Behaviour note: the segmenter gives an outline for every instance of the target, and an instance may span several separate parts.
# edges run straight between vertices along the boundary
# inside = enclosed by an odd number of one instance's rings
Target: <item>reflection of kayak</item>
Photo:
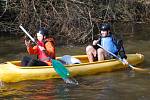
[[[16,82],[26,80],[43,80],[53,78],[59,78],[59,76],[55,71],[52,66],[43,66],[25,67],[21,67],[20,65],[20,61],[10,61],[12,62],[8,62],[0,64],[0,80],[6,82]],[[114,59],[102,61],[101,62],[97,62],[89,63],[86,55],[79,55],[75,56],[72,56],[80,60],[83,63],[79,64],[67,65],[66,66],[70,72],[72,76],[90,75],[99,73],[104,72],[109,72],[126,68],[120,61]],[[144,56],[140,54],[128,54],[128,59],[127,59],[129,63],[135,65],[140,63],[144,60]]]

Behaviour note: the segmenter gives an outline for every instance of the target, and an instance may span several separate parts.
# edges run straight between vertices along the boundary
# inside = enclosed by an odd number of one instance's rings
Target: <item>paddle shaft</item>
[[[122,59],[116,55],[111,52],[107,50],[99,44],[96,44],[103,49],[110,54],[119,60],[123,63],[124,63],[123,59]],[[128,65],[129,67],[134,69],[134,67],[132,65],[128,63]]]
[[[26,34],[32,41],[38,45],[34,38],[21,26],[23,25],[18,26],[23,30],[24,34],[25,32]]]

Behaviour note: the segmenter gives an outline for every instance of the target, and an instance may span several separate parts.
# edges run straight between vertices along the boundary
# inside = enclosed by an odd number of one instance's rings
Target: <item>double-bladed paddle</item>
[[[70,74],[67,68],[65,68],[65,66],[59,61],[55,59],[52,59],[50,56],[50,58],[52,62],[52,66],[53,66],[55,70],[66,83],[75,83],[67,77],[71,76],[70,75]],[[23,32],[25,32],[28,37],[32,40],[32,42],[36,43],[37,47],[38,45],[34,38],[24,29],[22,25],[18,26],[21,28]]]

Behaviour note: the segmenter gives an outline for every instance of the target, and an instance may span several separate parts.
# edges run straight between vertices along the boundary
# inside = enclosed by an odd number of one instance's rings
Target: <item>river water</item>
[[[140,73],[132,71],[117,71],[115,72],[107,73],[103,73],[96,75],[79,77],[75,77],[75,79],[79,82],[78,86],[65,84],[62,79],[52,79],[41,81],[25,81],[14,83],[3,83],[3,86],[0,87],[0,99],[9,100],[9,99],[14,100],[85,100],[83,99],[89,100],[93,99],[94,100],[149,100],[150,98],[150,90],[149,92],[150,87],[149,82],[150,84],[150,74]],[[138,66],[136,67],[141,67],[149,69],[150,65],[149,58],[150,60],[150,38],[149,40],[150,34],[150,24],[136,24],[131,26],[127,24],[121,26],[123,27],[119,30],[125,34],[123,34],[125,47],[127,53],[140,53],[144,54],[145,58],[144,62]],[[0,62],[2,62],[14,60],[18,60],[25,55],[27,55],[25,47],[22,40],[14,38],[7,38],[1,37],[0,40]],[[63,46],[61,47],[57,47],[57,56],[68,55],[85,54],[85,46],[79,46],[81,47],[73,46]]]

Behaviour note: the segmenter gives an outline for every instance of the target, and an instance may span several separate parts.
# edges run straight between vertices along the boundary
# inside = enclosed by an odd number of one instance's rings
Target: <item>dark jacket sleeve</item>
[[[123,44],[123,41],[121,40],[119,41],[117,42],[119,42],[118,45],[120,45],[119,55],[123,60],[123,58],[127,59],[127,58]]]
[[[112,40],[116,42],[115,43],[118,49],[118,53],[121,58],[123,59],[123,58],[127,59],[127,58],[123,44],[123,41],[115,36],[113,34],[113,39],[115,40]]]

